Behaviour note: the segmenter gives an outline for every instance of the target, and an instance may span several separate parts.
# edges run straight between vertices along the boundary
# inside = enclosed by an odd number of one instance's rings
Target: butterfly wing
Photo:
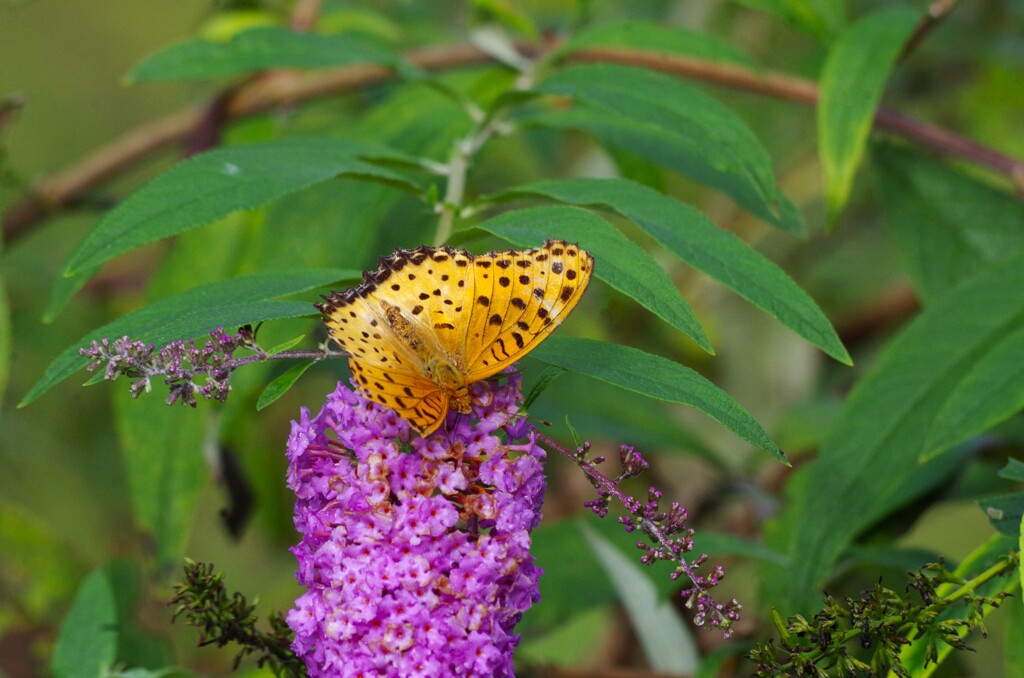
[[[477,256],[446,246],[400,250],[380,259],[377,270],[365,273],[361,284],[343,292],[335,292],[320,305],[331,337],[348,353],[354,378],[371,398],[395,410],[426,436],[444,421],[452,397],[464,398],[465,386],[496,374],[529,352],[557,327],[577,303],[590,281],[594,259],[577,245],[551,239],[541,248],[492,252]]]
[[[593,257],[576,245],[558,240],[549,240],[540,248],[494,252],[475,257],[473,263],[473,302],[467,323],[467,336],[464,356],[468,383],[484,379],[501,371],[524,356],[547,337],[565,318],[578,302],[589,283],[593,269]]]
[[[363,360],[352,358],[349,363],[353,376],[370,398],[396,411],[400,416],[408,421],[424,436],[431,434],[440,426],[447,414],[449,397],[441,388],[420,374],[385,368]]]
[[[461,352],[465,324],[459,316],[466,315],[462,302],[471,258],[467,252],[446,247],[436,248],[421,247],[414,250],[396,250],[390,257],[381,257],[377,270],[365,273],[361,284],[343,292],[335,292],[317,307],[325,314],[329,334],[350,357],[350,366],[357,383],[372,399],[394,409],[425,435],[438,428],[448,411],[449,394],[431,378],[431,366],[440,360],[452,363]]]

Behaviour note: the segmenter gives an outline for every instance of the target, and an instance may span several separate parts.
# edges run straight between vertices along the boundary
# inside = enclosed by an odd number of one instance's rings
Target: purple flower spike
[[[537,601],[539,570],[529,552],[531,529],[540,521],[540,504],[545,486],[541,461],[546,454],[536,443],[536,432],[518,416],[520,378],[509,374],[504,385],[488,381],[472,384],[473,414],[450,413],[446,424],[425,440],[392,411],[339,384],[316,417],[304,409],[293,426],[288,445],[288,484],[296,492],[295,524],[303,540],[292,549],[298,560],[298,579],[307,589],[286,618],[296,634],[293,649],[305,660],[310,676],[513,676],[512,654],[520,637],[512,631],[524,611]]]

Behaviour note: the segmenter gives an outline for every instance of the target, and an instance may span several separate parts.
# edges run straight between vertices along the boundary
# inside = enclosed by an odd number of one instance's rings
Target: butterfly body
[[[361,285],[333,294],[317,307],[324,313],[329,334],[350,356],[349,363],[357,383],[373,399],[396,410],[425,436],[437,429],[449,410],[468,414],[471,410],[470,385],[502,371],[538,345],[569,314],[587,287],[593,268],[593,257],[573,244],[550,239],[540,248],[491,252],[477,256],[447,246],[397,250],[388,257],[380,257],[378,269],[364,273]]]
[[[465,379],[465,369],[460,356],[449,355],[436,339],[420,324],[403,316],[399,308],[383,300],[379,301],[385,317],[395,336],[403,342],[417,360],[421,371],[431,379],[444,393],[448,398],[449,408],[461,413],[470,413],[469,389]]]

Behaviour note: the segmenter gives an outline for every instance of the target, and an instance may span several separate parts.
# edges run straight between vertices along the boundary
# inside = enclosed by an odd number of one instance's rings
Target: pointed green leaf
[[[205,437],[211,410],[207,408],[194,409],[179,405],[169,406],[161,393],[133,399],[125,387],[114,391],[115,418],[120,446],[129,486],[135,524],[152,538],[158,567],[169,568],[181,561],[190,535],[202,490],[210,483],[210,476],[205,459],[207,454]]]
[[[783,270],[731,233],[720,229],[699,211],[642,185],[623,179],[572,179],[519,186],[490,199],[502,199],[526,195],[534,195],[582,206],[604,206],[630,219],[683,261],[727,286],[839,361],[851,365],[850,357],[831,324],[813,300]]]
[[[903,8],[891,8],[870,14],[847,28],[832,46],[820,77],[820,95],[817,116],[819,150],[825,175],[829,219],[834,221],[842,210],[850,194],[855,173],[863,155],[875,114],[886,82],[900,52],[920,18],[918,11]]]
[[[1007,461],[1006,466],[998,472],[998,477],[1018,482],[1024,482],[1024,461],[1012,458]]]
[[[594,275],[628,296],[690,337],[707,352],[714,352],[702,328],[688,305],[667,275],[644,250],[624,236],[620,231],[606,221],[586,210],[560,206],[524,209],[508,212],[477,226],[520,247],[540,245],[547,238],[557,238],[578,243],[595,257]]]
[[[665,358],[630,347],[593,340],[553,336],[531,352],[531,356],[567,370],[593,377],[624,389],[662,400],[692,406],[716,420],[745,440],[785,462],[785,456],[771,440],[759,423],[727,394],[695,371]]]
[[[287,273],[271,273],[240,277],[198,287],[161,300],[124,316],[87,334],[59,355],[48,367],[43,376],[18,405],[26,406],[55,385],[84,367],[87,363],[78,350],[92,341],[129,335],[135,340],[161,345],[175,339],[197,337],[219,326],[234,327],[266,320],[312,315],[316,312],[311,302],[272,301],[277,297],[292,295],[339,281],[358,278],[358,272],[336,269]]]
[[[523,370],[529,381],[534,381],[547,370],[555,370],[567,376],[549,383],[545,391],[528,410],[530,416],[544,421],[561,422],[567,418],[589,440],[628,441],[640,449],[655,450],[668,454],[694,455],[724,473],[730,472],[731,468],[701,434],[674,418],[668,403],[651,401],[639,393],[623,391],[607,383],[596,382],[578,374],[570,375],[560,368],[530,364],[538,361],[529,356],[523,364]]]
[[[920,465],[920,455],[925,448],[927,432],[958,385],[988,356],[997,341],[1024,322],[1024,296],[1016,292],[1024,287],[1024,255],[1004,262],[939,298],[889,343],[867,375],[856,385],[823,445],[818,459],[806,469],[806,491],[787,510],[781,519],[793,529],[790,551],[794,562],[783,576],[798,608],[805,609],[816,599],[826,573],[855,535],[894,507],[910,499],[909,482],[932,463]]]
[[[355,35],[324,35],[307,32],[298,32],[283,27],[260,26],[237,33],[227,41],[216,41],[204,39],[190,39],[168,47],[148,57],[126,76],[129,83],[156,81],[196,79],[237,75],[264,69],[282,68],[314,69],[365,63],[397,66],[401,58],[382,43]]]
[[[647,660],[654,671],[670,674],[690,675],[695,671],[700,658],[694,638],[672,604],[660,597],[644,572],[597,532],[584,523],[582,527],[584,535],[592,551],[602,565],[616,589],[620,601],[625,608],[643,648]]]
[[[308,369],[316,361],[310,360],[305,360],[291,367],[268,384],[259,397],[256,408],[258,412],[273,403],[286,393]]]
[[[941,558],[942,554],[930,549],[910,548],[886,545],[882,546],[863,546],[853,545],[845,552],[842,562],[836,567],[836,573],[844,573],[856,568],[861,568],[865,566],[889,568],[906,572],[916,570],[925,564],[931,562],[935,562]]]
[[[1001,533],[1013,537],[1017,537],[1024,510],[1024,493],[1021,492],[988,497],[978,503],[991,523],[993,527]]]
[[[278,353],[289,350],[300,343],[307,337],[304,333],[291,339],[281,343],[268,350],[267,353],[272,355]]]
[[[835,33],[841,29],[845,21],[845,3],[841,0],[732,0],[737,4],[743,5],[772,15],[823,42],[829,41]]]
[[[522,409],[528,412],[536,399],[547,390],[548,386],[565,373],[565,371],[557,367],[549,366],[545,369],[536,380],[523,401]]]
[[[876,184],[886,210],[886,219],[895,236],[915,288],[926,303],[996,262],[1024,251],[1024,206],[1018,198],[926,157],[892,145],[879,143],[872,148],[872,166],[877,176]]]
[[[97,568],[84,580],[72,605],[62,623],[52,656],[51,669],[55,678],[94,678],[105,675],[115,662],[118,638],[118,621],[116,605],[112,588],[105,572]]]
[[[108,260],[142,245],[205,225],[239,210],[255,208],[281,196],[332,178],[344,175],[382,180],[415,192],[419,189],[406,178],[371,161],[384,161],[412,165],[416,160],[395,151],[358,142],[326,138],[295,138],[217,149],[182,162],[136,191],[105,216],[72,253],[66,265],[65,276],[81,275]]]
[[[755,63],[731,43],[707,34],[694,31],[682,27],[636,21],[621,21],[613,23],[600,24],[587,28],[572,36],[556,53],[556,58],[562,58],[578,51],[593,48],[625,48],[631,50],[676,55],[753,67]]]
[[[785,566],[788,561],[787,556],[765,545],[731,534],[705,529],[701,529],[695,540],[697,553],[707,553],[715,557],[736,556],[751,559],[763,560]]]
[[[994,339],[987,352],[967,373],[951,392],[931,425],[922,454],[925,458],[982,432],[1020,411],[1024,405],[1024,324],[1004,336]]]
[[[101,266],[95,266],[71,276],[60,276],[55,280],[49,301],[41,319],[43,323],[52,323],[63,309],[71,300],[88,282],[94,276],[99,272]]]
[[[587,130],[608,145],[621,148],[682,173],[697,181],[727,194],[748,211],[773,224],[794,232],[804,231],[800,215],[776,185],[771,158],[750,129],[733,111],[697,88],[679,80],[647,69],[607,64],[576,65],[556,72],[535,87],[535,91],[572,97],[578,103],[571,110],[524,117],[524,123]]]

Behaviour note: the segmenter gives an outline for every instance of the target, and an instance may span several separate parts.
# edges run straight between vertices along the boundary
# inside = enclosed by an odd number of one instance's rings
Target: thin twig
[[[315,25],[320,12],[322,3],[321,0],[297,0],[296,5],[292,13],[290,24],[293,30],[301,32],[306,32],[311,30]]]
[[[439,246],[447,242],[453,231],[456,220],[462,211],[465,197],[466,179],[473,161],[485,144],[502,129],[504,119],[507,113],[505,109],[494,111],[489,116],[470,103],[466,103],[467,113],[475,122],[467,135],[455,140],[445,173],[447,178],[446,191],[443,201],[438,207],[440,215],[435,235],[434,245]],[[520,58],[521,73],[515,85],[517,89],[526,90],[531,89],[537,61],[519,54]]]
[[[900,61],[904,60],[917,49],[925,37],[931,33],[934,28],[945,19],[957,4],[959,0],[935,0],[929,7],[928,12],[923,16],[914,32],[905,44],[899,56]]]
[[[721,627],[726,633],[726,637],[731,636],[733,623],[739,616],[729,617],[730,613],[740,609],[731,607],[717,604],[711,594],[711,588],[718,582],[713,578],[702,577],[696,571],[707,556],[702,554],[691,565],[685,554],[690,548],[680,548],[678,541],[673,539],[662,518],[642,517],[641,503],[621,489],[617,481],[607,477],[592,462],[585,458],[586,445],[573,452],[542,432],[537,431],[537,439],[549,448],[560,453],[574,463],[586,474],[600,494],[613,497],[628,511],[641,519],[642,532],[657,543],[658,550],[673,560],[677,572],[683,572],[691,582],[687,599],[687,607],[691,607],[692,601],[703,599],[710,603],[706,609],[714,618],[712,628]],[[684,521],[686,516],[685,509],[681,510]],[[698,626],[704,621],[697,621]]]
[[[92,189],[130,170],[149,158],[181,141],[195,129],[207,107],[195,105],[138,127],[93,152],[77,163],[38,182],[33,190],[33,195],[9,207],[3,218],[4,237],[10,243],[28,233],[33,226],[52,214],[73,206]],[[291,105],[387,81],[397,77],[390,68],[361,64],[322,72],[304,78],[256,79],[251,86],[240,89],[226,107],[226,116],[230,119],[243,118],[282,106]],[[412,64],[429,71],[450,69],[489,61],[490,57],[472,45],[462,44],[439,48],[427,48],[406,53],[405,58]]]
[[[137,128],[94,152],[68,168],[40,181],[31,196],[11,206],[4,215],[3,230],[8,242],[17,239],[50,214],[72,206],[93,188],[123,173],[182,138],[196,126],[203,109],[196,107],[183,110]],[[645,67],[680,76],[772,97],[812,105],[818,101],[818,89],[814,82],[781,73],[748,69],[741,66],[699,59],[616,48],[593,48],[574,53],[573,61],[612,62]],[[301,78],[275,79],[257,79],[251,86],[242,88],[227,106],[227,118],[235,119],[266,111],[282,105],[291,105],[391,80],[396,76],[393,71],[376,65],[356,65],[321,72]],[[1024,163],[936,126],[882,108],[875,117],[876,128],[896,133],[940,154],[959,157],[1006,175],[1024,196]],[[429,71],[445,70],[492,61],[491,57],[470,43],[410,51],[404,57],[412,64]],[[519,46],[524,53],[536,53],[536,46]]]
[[[818,87],[813,81],[769,71],[759,72],[735,65],[664,54],[642,53],[620,48],[593,48],[574,53],[571,60],[606,62],[643,66],[650,69],[773,97],[816,106],[819,96]],[[1024,194],[1024,183],[1020,180],[1024,172],[1024,162],[990,149],[945,129],[881,107],[874,118],[875,129],[893,132],[941,154],[958,157],[989,168],[1007,176],[1013,183],[1019,194]]]

